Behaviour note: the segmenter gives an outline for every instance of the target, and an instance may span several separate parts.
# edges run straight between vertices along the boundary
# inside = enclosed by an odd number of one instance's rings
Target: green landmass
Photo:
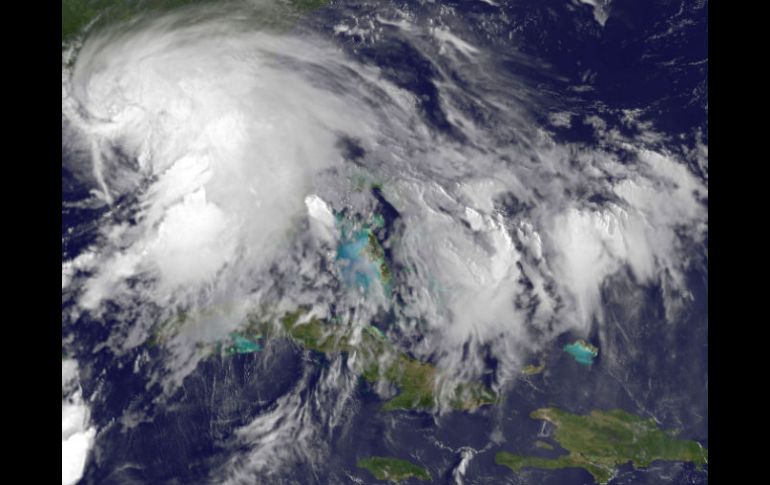
[[[314,318],[304,323],[298,322],[304,311],[299,311],[285,314],[281,319],[281,327],[285,335],[307,349],[327,354],[339,352],[355,353],[362,377],[368,382],[373,383],[384,380],[398,388],[398,395],[383,404],[383,410],[412,409],[428,410],[438,404],[436,393],[436,389],[445,386],[449,389],[447,400],[450,407],[455,409],[468,410],[496,402],[497,396],[483,384],[476,382],[451,382],[432,364],[421,362],[394,348],[376,327],[369,326],[357,336],[351,327]],[[254,321],[244,334],[255,333],[269,335],[275,332],[274,327]]]
[[[62,42],[81,32],[92,22],[96,22],[98,28],[110,24],[128,20],[139,13],[155,11],[162,12],[188,5],[195,4],[212,3],[209,0],[83,0],[62,0]]]
[[[618,409],[606,411],[593,411],[587,416],[576,415],[554,408],[542,408],[531,413],[530,418],[545,420],[556,426],[554,438],[569,454],[554,458],[545,458],[517,455],[502,451],[495,455],[496,464],[507,466],[515,472],[525,468],[557,469],[562,468],[584,468],[601,484],[608,483],[618,466],[629,462],[635,467],[647,467],[655,460],[693,462],[699,467],[707,463],[707,450],[695,441],[677,439],[669,432],[659,429],[653,420],[640,417]]]
[[[431,476],[427,470],[405,460],[395,458],[381,457],[372,457],[361,459],[357,462],[357,467],[366,469],[379,480],[386,480],[395,482],[407,479],[407,478],[414,477],[420,480],[430,480]]]
[[[522,374],[527,376],[532,375],[534,375],[542,373],[545,368],[545,364],[543,363],[537,366],[530,364],[531,365],[526,365],[522,370]]]
[[[126,21],[142,13],[154,12],[161,13],[189,5],[202,4],[220,5],[229,3],[235,5],[255,8],[262,7],[267,11],[268,4],[263,5],[243,0],[62,0],[62,43],[81,33],[93,23],[92,28],[100,28],[113,24]],[[271,2],[270,6],[275,6],[276,22],[280,22],[281,15],[304,12],[324,5],[329,0],[286,0]]]
[[[356,355],[355,361],[363,379],[372,384],[382,380],[394,386],[398,391],[397,395],[383,404],[383,410],[429,410],[439,405],[439,398],[455,410],[469,410],[497,402],[496,394],[480,382],[452,381],[432,364],[422,362],[395,348],[377,327],[371,325],[364,327],[363,331],[356,333],[353,328],[346,325],[313,317],[306,322],[300,322],[300,317],[306,314],[305,309],[287,313],[277,319],[280,324],[276,325],[254,314],[249,317],[247,325],[237,333],[231,333],[225,340],[210,344],[202,344],[201,350],[212,355],[222,353],[229,355],[260,351],[261,347],[256,340],[287,337],[306,349],[326,354],[332,354],[342,352]],[[172,336],[180,332],[185,325],[192,325],[201,320],[180,310],[175,316],[157,324],[152,328],[146,344],[150,347],[164,345]],[[202,314],[217,313],[216,308]],[[443,394],[437,397],[437,390],[444,390]],[[258,315],[266,315],[267,311],[260,311]]]

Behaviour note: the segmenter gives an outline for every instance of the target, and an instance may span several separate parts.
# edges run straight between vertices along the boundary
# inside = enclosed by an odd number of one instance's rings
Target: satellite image
[[[62,0],[62,228],[62,484],[546,484],[708,484],[708,4],[694,0]]]

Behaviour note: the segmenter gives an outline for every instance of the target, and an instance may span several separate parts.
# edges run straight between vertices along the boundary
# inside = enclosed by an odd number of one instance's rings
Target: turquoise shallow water
[[[231,337],[233,345],[227,349],[233,353],[243,353],[258,352],[263,348],[257,343],[243,337],[237,334],[232,334]]]
[[[350,286],[358,286],[367,291],[373,282],[381,279],[379,265],[371,260],[366,253],[365,249],[369,243],[370,231],[366,230],[355,231],[347,236],[343,230],[342,239],[338,247],[336,257],[337,261],[345,262],[341,266],[343,280]]]
[[[564,348],[565,351],[574,357],[577,362],[583,365],[591,365],[598,352],[593,351],[585,346],[579,342],[575,342],[572,344],[566,345]]]
[[[348,285],[355,286],[359,286],[367,290],[371,284],[373,274],[372,273],[371,263],[367,261],[363,253],[365,247],[368,241],[368,232],[364,231],[357,231],[350,235],[351,237],[343,240],[340,244],[337,251],[337,260],[346,262],[342,266],[342,274],[343,278]]]

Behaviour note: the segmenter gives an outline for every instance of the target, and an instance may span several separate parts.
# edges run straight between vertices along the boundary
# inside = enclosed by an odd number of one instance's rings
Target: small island
[[[536,375],[542,373],[545,368],[545,364],[543,363],[536,366],[532,364],[527,365],[522,369],[521,373],[526,376]]]
[[[416,465],[406,460],[394,458],[373,456],[368,458],[360,459],[357,464],[358,468],[363,468],[369,471],[373,476],[379,480],[386,480],[396,482],[412,477],[422,480],[430,480],[431,477],[427,470]]]
[[[541,440],[537,440],[535,443],[535,447],[548,450],[552,450],[555,448],[550,444]]]
[[[496,454],[495,462],[517,472],[524,468],[558,469],[563,468],[582,468],[588,471],[598,483],[605,484],[613,477],[617,467],[629,462],[635,467],[647,467],[655,460],[693,462],[700,468],[707,463],[707,451],[696,441],[675,439],[672,433],[659,429],[653,419],[646,419],[618,409],[606,411],[595,410],[585,417],[554,408],[542,408],[531,413],[530,418],[545,420],[556,426],[554,439],[570,453],[554,458],[546,458],[517,455],[502,451]]]

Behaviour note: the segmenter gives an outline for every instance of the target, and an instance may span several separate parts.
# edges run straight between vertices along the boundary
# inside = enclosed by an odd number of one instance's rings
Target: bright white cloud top
[[[62,485],[70,485],[78,482],[82,475],[88,454],[94,440],[96,432],[94,427],[89,426],[89,408],[84,402],[78,379],[78,365],[76,361],[71,359],[63,359],[62,365]]]

